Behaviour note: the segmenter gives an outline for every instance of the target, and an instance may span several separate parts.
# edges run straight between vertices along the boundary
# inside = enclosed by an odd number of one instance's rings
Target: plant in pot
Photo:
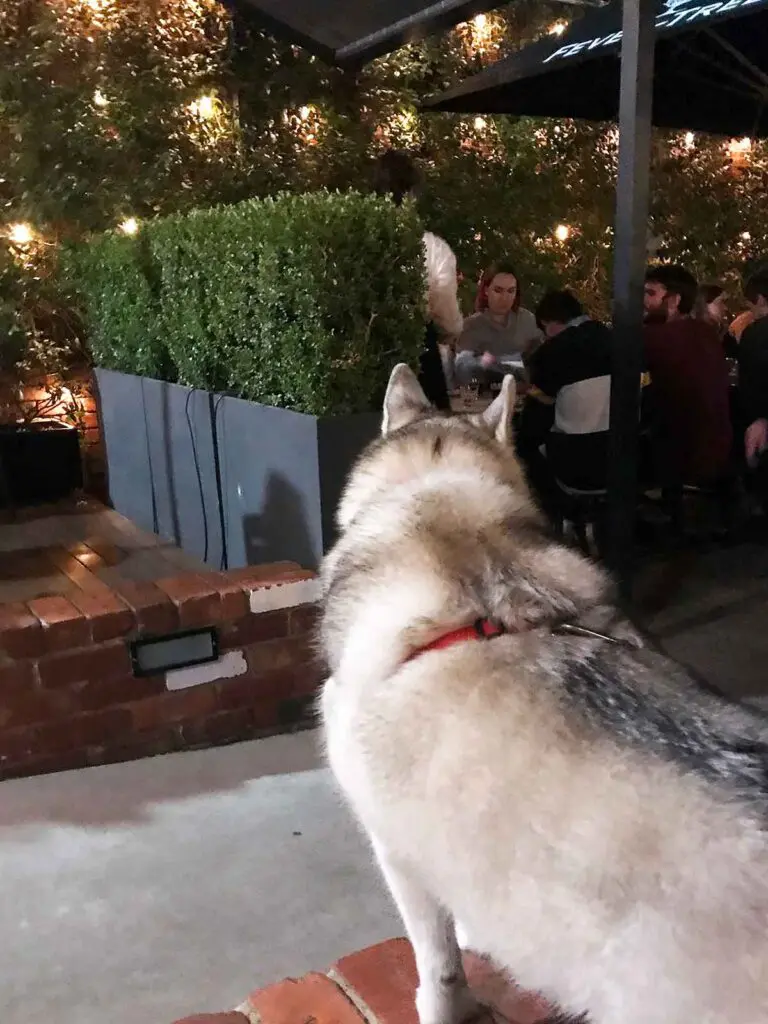
[[[335,537],[335,509],[351,464],[380,430],[380,406],[392,364],[418,361],[425,332],[425,293],[422,227],[412,203],[399,208],[379,196],[318,192],[301,195],[284,194],[147,222],[132,236],[108,232],[73,248],[65,261],[71,288],[78,290],[96,368],[100,420],[106,450],[111,502],[118,511],[144,529],[154,531],[210,565],[229,567],[287,559],[314,568]]]
[[[77,333],[62,317],[53,296],[46,296],[43,280],[29,263],[21,264],[7,248],[0,250],[0,507],[14,507],[58,501],[82,487],[83,475],[80,447],[80,430],[82,426],[81,383],[69,382],[67,371],[75,353]]]

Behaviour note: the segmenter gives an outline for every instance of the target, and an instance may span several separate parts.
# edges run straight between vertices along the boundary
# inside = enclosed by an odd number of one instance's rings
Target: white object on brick
[[[215,661],[173,670],[166,672],[166,686],[168,690],[179,690],[223,679],[232,678],[245,674],[247,670],[247,663],[242,649],[228,652],[220,657]]]
[[[316,603],[320,596],[320,582],[317,578],[254,589],[249,594],[250,609],[252,613],[256,613],[291,608],[306,604]]]

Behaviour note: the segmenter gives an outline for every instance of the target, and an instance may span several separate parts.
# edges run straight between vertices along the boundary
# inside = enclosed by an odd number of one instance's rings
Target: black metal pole
[[[623,598],[628,599],[631,593],[637,484],[640,385],[643,362],[642,308],[644,276],[647,253],[647,229],[649,194],[651,126],[656,0],[624,0],[619,121],[619,160],[617,184],[613,310],[614,340],[612,363],[608,481],[608,554],[611,566],[618,577]]]

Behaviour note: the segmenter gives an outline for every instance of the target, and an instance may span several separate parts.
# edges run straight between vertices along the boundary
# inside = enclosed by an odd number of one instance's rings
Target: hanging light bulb
[[[568,26],[566,22],[562,21],[557,21],[548,30],[550,35],[561,36],[566,30]]]
[[[105,108],[108,104],[108,100],[101,90],[97,89],[94,93],[93,98],[93,102],[96,107],[101,108]]]
[[[567,225],[561,224],[556,227],[554,232],[555,238],[562,243],[568,240],[571,234],[571,228]]]
[[[139,227],[138,220],[134,217],[129,217],[119,224],[119,230],[123,233],[129,236],[135,235],[138,231]]]
[[[689,130],[685,135],[684,140],[685,147],[688,149],[692,149],[695,144],[695,134]]]
[[[478,131],[482,131],[488,126],[486,121],[483,117],[479,116],[474,119],[474,129]]]
[[[487,20],[487,15],[481,13],[476,16],[473,20],[474,27],[478,30],[482,32],[486,28],[488,19]]]

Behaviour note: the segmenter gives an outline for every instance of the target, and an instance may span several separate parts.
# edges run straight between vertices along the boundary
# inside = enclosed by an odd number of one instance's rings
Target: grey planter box
[[[355,458],[378,433],[381,418],[377,413],[321,418],[127,374],[97,368],[100,415],[107,460],[110,499],[117,510],[144,529],[151,530],[216,568],[222,566],[225,545],[229,568],[287,559],[315,569],[335,538],[334,514],[346,477]],[[218,440],[222,499],[220,507],[216,482],[212,423],[215,418]]]

